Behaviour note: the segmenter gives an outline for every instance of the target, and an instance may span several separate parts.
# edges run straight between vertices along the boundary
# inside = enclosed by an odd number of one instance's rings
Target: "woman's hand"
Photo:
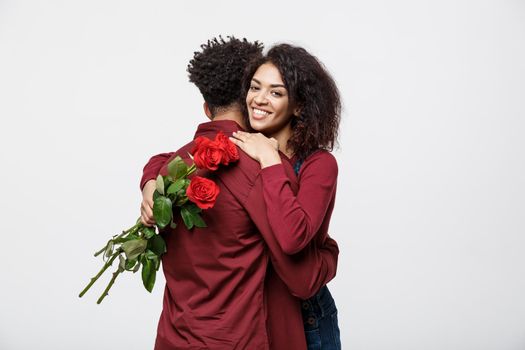
[[[153,214],[153,194],[156,188],[156,180],[148,180],[144,186],[142,192],[143,199],[141,205],[141,221],[144,225],[149,227],[155,225],[155,220]]]
[[[235,132],[229,139],[251,157],[259,162],[262,168],[281,163],[281,159],[278,152],[279,147],[277,139],[269,138],[260,133],[249,133],[241,131]]]

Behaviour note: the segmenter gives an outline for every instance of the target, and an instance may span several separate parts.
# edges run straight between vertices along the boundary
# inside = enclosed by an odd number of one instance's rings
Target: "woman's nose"
[[[254,99],[255,103],[259,104],[260,105],[265,104],[267,102],[266,95],[263,91],[260,91],[255,95]]]

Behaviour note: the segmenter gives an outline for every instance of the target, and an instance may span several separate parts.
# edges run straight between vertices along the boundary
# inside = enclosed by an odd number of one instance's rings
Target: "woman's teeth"
[[[254,108],[253,110],[254,114],[261,116],[266,116],[270,114],[271,113],[258,109]]]

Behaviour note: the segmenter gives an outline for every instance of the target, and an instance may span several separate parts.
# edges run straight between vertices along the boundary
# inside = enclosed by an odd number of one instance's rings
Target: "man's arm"
[[[142,223],[147,226],[151,226],[155,224],[155,221],[153,215],[153,194],[156,187],[155,180],[163,167],[172,157],[175,153],[171,152],[172,153],[163,153],[153,156],[143,168],[143,174],[140,183],[140,187],[142,191],[141,218]]]
[[[156,179],[161,170],[163,166],[174,154],[174,151],[169,153],[162,153],[151,157],[147,164],[143,167],[143,174],[140,183],[140,189],[143,190],[144,186],[149,180]]]

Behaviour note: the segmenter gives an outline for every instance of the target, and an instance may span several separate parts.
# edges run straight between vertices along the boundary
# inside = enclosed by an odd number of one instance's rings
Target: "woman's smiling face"
[[[294,106],[290,102],[288,92],[285,87],[283,80],[279,71],[273,64],[268,62],[261,65],[256,71],[252,78],[250,86],[246,98],[250,124],[253,129],[264,134],[269,137],[274,137],[278,138],[277,136],[285,137],[287,141],[291,134],[291,122],[294,112]]]

